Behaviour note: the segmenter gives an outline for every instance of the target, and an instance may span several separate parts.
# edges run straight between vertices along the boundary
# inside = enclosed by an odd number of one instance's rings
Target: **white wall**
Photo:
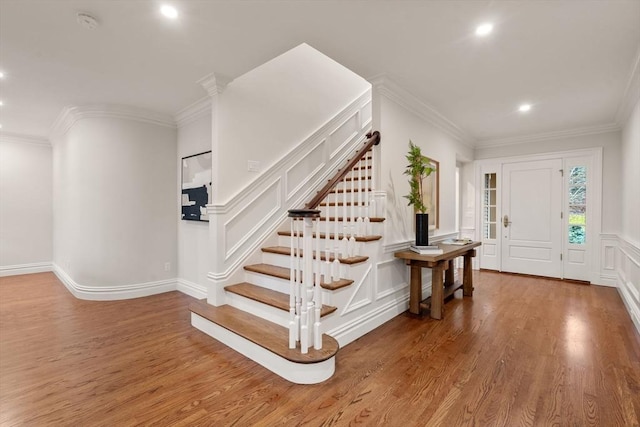
[[[638,98],[630,116],[623,129],[621,148],[622,154],[621,169],[622,223],[617,250],[615,254],[615,267],[617,271],[617,285],[623,300],[640,334],[640,181],[640,98]]]
[[[247,166],[248,159],[260,162],[261,172],[265,171],[324,125],[338,113],[370,88],[368,82],[306,44],[302,44],[236,79],[218,96],[217,137],[218,145],[213,151],[219,155],[214,160],[214,196],[214,204],[224,204],[259,176],[259,172],[249,172]]]
[[[96,117],[77,120],[61,139],[55,141],[53,153],[54,217],[54,260],[57,273],[76,296],[91,299],[114,299],[140,296],[175,288],[177,235],[176,212],[176,130],[169,127],[134,120],[106,117]]]
[[[432,234],[439,235],[457,232],[455,214],[456,196],[455,180],[456,162],[458,158],[472,158],[471,149],[457,142],[454,138],[384,95],[373,98],[378,101],[380,130],[382,138],[380,146],[380,189],[386,193],[385,245],[412,241],[416,238],[413,227],[414,219],[413,208],[407,205],[407,200],[403,196],[409,193],[408,177],[403,173],[407,165],[406,156],[410,140],[421,148],[424,155],[440,162],[439,229]]]
[[[622,212],[622,221],[621,236],[636,246],[640,246],[640,130],[640,101],[638,101],[622,132],[621,157],[621,196],[624,201]]]
[[[621,228],[621,222],[620,207],[622,203],[620,188],[621,184],[620,167],[621,160],[620,139],[620,131],[606,133],[553,139],[517,144],[485,148],[480,147],[475,150],[475,160],[558,152],[588,148],[603,147],[603,166],[602,233],[618,233]]]
[[[52,150],[50,145],[19,141],[14,138],[10,140],[0,137],[0,274],[18,274],[49,270],[52,256]]]
[[[178,142],[177,169],[177,187],[176,191],[177,203],[176,218],[178,222],[178,275],[179,289],[185,291],[180,286],[192,289],[191,295],[194,290],[199,290],[201,299],[206,296],[207,274],[209,270],[211,249],[215,251],[216,247],[209,247],[209,222],[189,221],[180,220],[181,206],[180,190],[181,186],[181,158],[195,154],[211,150],[212,136],[212,118],[210,108],[204,115],[178,128],[177,138]]]

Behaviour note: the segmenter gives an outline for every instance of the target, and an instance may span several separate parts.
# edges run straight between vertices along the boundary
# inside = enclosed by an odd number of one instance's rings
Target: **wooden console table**
[[[409,250],[400,251],[393,254],[397,258],[404,259],[406,264],[411,267],[409,311],[414,314],[420,314],[422,297],[422,268],[432,268],[432,291],[430,311],[430,316],[435,319],[441,319],[445,297],[449,296],[458,289],[463,288],[463,295],[471,297],[473,293],[472,260],[476,253],[475,248],[481,245],[481,242],[474,242],[464,245],[453,245],[439,244],[438,246],[443,249],[443,254],[435,255],[421,255]],[[454,283],[453,260],[460,256],[464,256],[463,283]]]

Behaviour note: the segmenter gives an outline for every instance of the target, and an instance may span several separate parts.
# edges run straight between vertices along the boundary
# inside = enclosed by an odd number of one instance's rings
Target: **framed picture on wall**
[[[436,170],[428,176],[424,181],[425,196],[427,211],[429,214],[429,230],[439,229],[439,183],[440,167],[438,161],[430,159],[431,166]]]
[[[181,177],[181,220],[204,221],[208,221],[206,210],[206,205],[211,203],[212,199],[212,155],[211,150],[182,158]]]

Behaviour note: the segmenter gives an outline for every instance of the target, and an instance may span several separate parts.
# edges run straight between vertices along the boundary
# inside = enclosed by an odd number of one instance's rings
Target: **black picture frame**
[[[191,221],[203,221],[208,222],[208,217],[206,211],[206,205],[211,203],[212,199],[212,151],[203,152],[181,158],[181,219]]]

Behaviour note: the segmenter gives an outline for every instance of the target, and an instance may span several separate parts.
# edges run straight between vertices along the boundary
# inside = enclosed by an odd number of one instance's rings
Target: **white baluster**
[[[348,208],[346,188],[346,182],[343,177],[342,184],[343,182],[343,219],[342,217],[343,223],[343,235],[341,253],[341,258],[348,258],[348,238],[347,236],[348,232],[347,228],[348,220],[347,222],[348,216]]]
[[[330,281],[332,276],[331,269],[331,263],[330,259],[331,249],[331,245],[330,232],[331,228],[329,219],[330,217],[330,209],[329,202],[327,202],[326,210],[325,233],[325,270],[324,274],[327,281]]]
[[[348,223],[349,225],[350,235],[348,245],[348,257],[353,257],[355,254],[355,227],[356,223],[355,212],[355,187],[354,183],[355,173],[355,166],[351,173],[351,198],[350,196],[351,204],[351,208],[350,210],[351,214],[350,219]]]
[[[294,295],[296,308],[295,311],[296,314],[295,319],[295,340],[300,341],[300,324],[301,302],[301,290],[300,288],[302,279],[301,274],[301,235],[301,231],[302,221],[299,219],[294,219],[295,223],[295,239],[296,243],[295,262],[295,282]]]
[[[363,191],[364,187],[363,180],[363,170],[362,157],[358,163],[358,176],[359,180],[358,187],[358,214],[356,231],[356,235],[359,237],[363,236],[364,232],[363,227],[363,217],[362,213],[363,209]],[[366,162],[364,166],[366,168]],[[365,152],[365,156],[367,155]]]
[[[315,320],[313,329],[314,347],[316,349],[322,349],[322,341],[320,331],[320,317],[322,304],[321,289],[321,269],[322,263],[320,253],[320,220],[316,220],[316,263],[317,269],[315,277],[313,301],[314,307],[314,318]],[[325,256],[328,260],[328,254],[325,253]]]
[[[290,314],[289,327],[289,349],[296,349],[297,334],[296,315],[296,270],[295,256],[297,245],[296,243],[297,239],[295,233],[295,219],[291,217],[291,223],[290,227],[291,231],[290,244],[290,304],[289,312]]]
[[[312,302],[309,294],[312,292],[313,280],[313,223],[311,218],[304,218],[303,244],[304,262],[302,285],[301,286],[301,302],[300,337],[301,353],[305,354],[308,353],[309,341],[309,306]]]

